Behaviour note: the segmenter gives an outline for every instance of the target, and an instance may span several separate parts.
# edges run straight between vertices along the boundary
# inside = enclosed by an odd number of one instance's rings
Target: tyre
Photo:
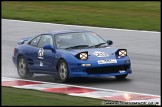
[[[58,67],[57,71],[56,80],[58,82],[66,82],[68,80],[69,74],[68,70],[68,66],[65,60],[60,60],[58,63]]]
[[[26,78],[24,79],[31,78],[32,77],[34,73],[30,73],[27,66],[25,59],[23,56],[21,56],[18,58],[18,62],[17,67],[18,73],[21,78]]]
[[[123,74],[125,75],[120,75],[114,76],[118,79],[125,79],[127,76],[127,74]]]

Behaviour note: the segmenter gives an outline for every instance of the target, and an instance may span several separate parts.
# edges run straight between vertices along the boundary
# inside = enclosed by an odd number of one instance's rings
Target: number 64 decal
[[[41,48],[38,53],[38,58],[43,59],[44,53],[44,52],[43,48]]]

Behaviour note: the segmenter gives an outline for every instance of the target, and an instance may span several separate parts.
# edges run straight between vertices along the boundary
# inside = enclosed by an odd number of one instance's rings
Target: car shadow
[[[132,79],[129,78],[121,79],[120,80],[115,78],[116,77],[103,77],[105,78],[101,77],[103,78],[99,77],[81,77],[77,78],[71,78],[66,82],[62,84],[68,84],[79,85],[83,85],[92,84],[90,85],[95,84],[99,84],[103,83],[101,84],[105,83],[107,84],[111,83],[109,84],[116,83],[126,83],[131,81]],[[30,79],[31,80],[40,81],[49,82],[56,83],[60,83],[56,81],[53,75],[50,75],[46,74],[48,75],[42,74],[44,75],[37,75]]]
[[[103,78],[99,77],[100,78],[95,77],[91,78],[93,77],[87,78],[89,77],[85,78],[87,77],[83,77],[79,78],[72,78],[66,83],[73,84],[95,84],[108,83],[112,83],[127,82],[132,80],[125,78],[127,79],[120,79],[122,80],[117,79],[114,77],[103,77],[105,78],[101,77]]]

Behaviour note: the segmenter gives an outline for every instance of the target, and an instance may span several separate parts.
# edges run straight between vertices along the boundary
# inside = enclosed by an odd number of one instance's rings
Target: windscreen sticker
[[[98,60],[98,64],[102,64],[113,63],[117,63],[117,60],[115,59],[107,59],[103,60]]]
[[[97,56],[98,57],[105,57],[110,56],[104,52],[97,51],[96,50],[93,54]]]

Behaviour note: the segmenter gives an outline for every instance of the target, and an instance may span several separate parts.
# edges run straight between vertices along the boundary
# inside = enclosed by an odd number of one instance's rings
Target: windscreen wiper
[[[104,44],[107,44],[105,43],[99,43],[99,44],[91,46],[88,48],[94,47],[98,47]]]
[[[89,47],[89,45],[76,45],[78,46],[74,46],[66,48],[64,49],[73,49],[80,48]]]

